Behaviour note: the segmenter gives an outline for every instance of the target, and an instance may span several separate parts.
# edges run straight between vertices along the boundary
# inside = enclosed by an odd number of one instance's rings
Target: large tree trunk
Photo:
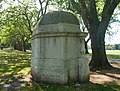
[[[88,31],[90,34],[91,41],[92,53],[92,58],[90,64],[90,68],[91,70],[104,69],[111,67],[111,66],[108,61],[106,56],[105,47],[105,41],[104,43],[106,29],[107,29],[110,19],[115,9],[120,2],[120,0],[105,0],[104,3],[103,10],[101,14],[101,16],[97,16],[99,15],[97,10],[96,1],[97,0],[70,0],[71,3],[74,9],[81,15],[85,25],[88,30]],[[102,1],[97,1],[100,2],[104,2]],[[80,2],[77,2],[78,1]]]
[[[91,42],[92,52],[92,58],[90,64],[90,70],[94,70],[109,69],[111,67],[112,67],[109,63],[106,55],[105,46],[105,41],[104,43],[105,35],[103,34],[98,32],[97,31],[95,35],[95,32],[90,34],[91,38]]]

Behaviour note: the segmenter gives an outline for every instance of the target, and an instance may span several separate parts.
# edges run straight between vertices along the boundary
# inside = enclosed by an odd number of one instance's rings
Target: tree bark
[[[26,44],[24,40],[24,37],[22,41],[23,41],[23,51],[26,52]]]
[[[85,54],[89,54],[87,43],[88,42],[84,41],[85,47]]]
[[[89,65],[90,65],[90,70],[94,71],[95,70],[110,69],[108,68],[112,67],[108,61],[105,49],[104,35],[102,35],[98,33],[96,34],[89,34],[91,35],[91,39],[92,51],[92,57],[91,61]]]
[[[85,54],[90,54],[88,50],[88,43],[90,39],[90,35],[89,38],[86,40],[84,40],[85,48]]]

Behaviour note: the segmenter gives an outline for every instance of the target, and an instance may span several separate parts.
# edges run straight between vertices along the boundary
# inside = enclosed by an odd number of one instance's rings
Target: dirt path
[[[119,63],[120,63],[120,59],[118,59],[108,58],[109,62],[114,63],[112,62]]]
[[[111,64],[114,68],[115,66],[115,68],[108,70],[99,71],[95,72],[91,72],[90,75],[90,81],[93,83],[101,83],[112,82],[116,82],[120,83],[120,63],[115,62],[111,62]]]
[[[108,58],[108,60],[113,67],[115,67],[115,68],[108,70],[99,71],[95,72],[90,72],[90,82],[95,83],[100,83],[113,82],[113,81],[116,82],[116,81],[120,83],[120,59]],[[87,56],[90,61],[91,57],[89,56]]]

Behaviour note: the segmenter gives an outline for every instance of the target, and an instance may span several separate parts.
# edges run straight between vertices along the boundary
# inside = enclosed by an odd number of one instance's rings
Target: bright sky
[[[112,43],[115,44],[120,44],[120,30],[119,31],[116,35],[115,38],[114,38]],[[119,28],[120,29],[120,25]]]
[[[119,29],[117,33],[117,34],[114,35],[111,40],[107,40],[106,38],[106,44],[120,44],[120,26],[115,26]]]
[[[106,35],[105,42],[105,44],[120,44],[120,23],[116,24],[115,22],[113,25],[112,23],[112,29],[109,31],[117,32],[112,36],[110,36]],[[89,41],[88,45],[90,45],[92,43]],[[120,18],[119,17],[119,19],[120,19]]]
[[[120,44],[120,22],[119,22],[116,22],[112,24],[112,29],[110,30],[114,32],[117,33],[113,35],[110,40],[106,38],[106,44]],[[120,15],[118,15],[118,17],[119,21],[120,21]]]

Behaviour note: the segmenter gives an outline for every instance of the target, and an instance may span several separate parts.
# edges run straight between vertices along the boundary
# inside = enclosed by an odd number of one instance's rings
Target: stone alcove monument
[[[43,16],[36,26],[32,36],[32,60],[31,65],[33,80],[40,83],[60,84],[67,84],[77,82],[81,82],[88,81],[89,79],[89,71],[88,60],[84,55],[84,38],[88,35],[85,33],[80,31],[78,19],[71,13],[62,11],[56,11],[48,13],[47,14]]]

